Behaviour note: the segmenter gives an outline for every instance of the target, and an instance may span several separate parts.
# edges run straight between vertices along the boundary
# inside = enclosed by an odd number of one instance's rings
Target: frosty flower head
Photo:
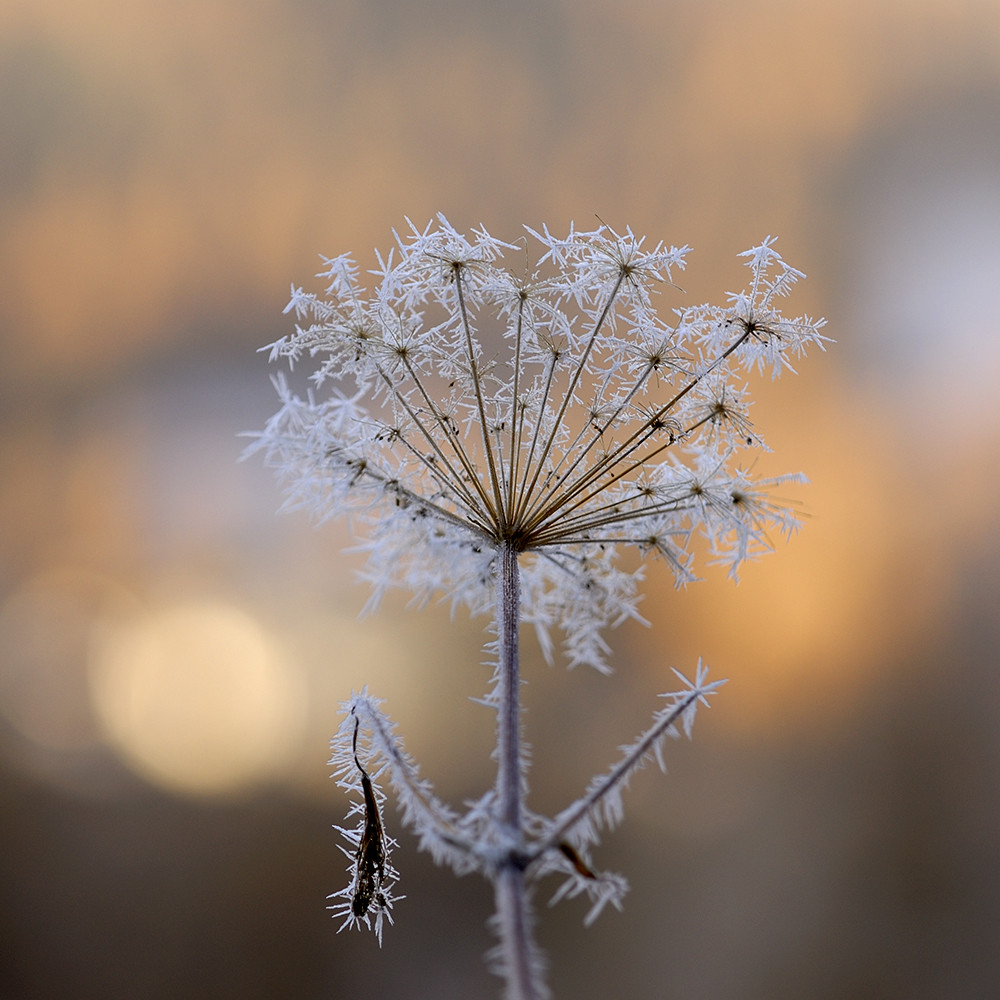
[[[421,600],[438,593],[477,612],[492,609],[495,559],[503,547],[519,553],[524,617],[535,625],[547,655],[552,627],[561,630],[568,661],[604,667],[603,628],[637,614],[639,573],[618,564],[622,548],[666,560],[679,584],[693,580],[691,538],[700,533],[733,576],[744,560],[769,547],[769,534],[795,528],[794,514],[769,496],[781,479],[754,479],[752,453],[764,444],[748,417],[747,373],[788,369],[809,344],[823,345],[822,321],[783,318],[777,307],[802,274],[784,263],[769,238],[745,254],[749,286],[720,306],[683,307],[673,279],[684,267],[688,248],[655,244],[605,226],[556,238],[546,227],[519,244],[503,243],[482,229],[464,237],[441,217],[423,231],[412,227],[378,263],[370,289],[348,256],[325,260],[323,296],[295,288],[286,311],[296,313],[296,331],[270,345],[271,358],[311,364],[309,392],[297,394],[283,375],[275,379],[282,405],[257,441],[286,484],[289,505],[308,507],[321,517],[348,515],[363,540],[376,599],[389,584],[408,586]]]

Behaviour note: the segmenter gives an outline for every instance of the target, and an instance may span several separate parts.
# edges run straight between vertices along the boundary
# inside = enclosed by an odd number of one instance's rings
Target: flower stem
[[[515,839],[520,836],[522,791],[520,760],[520,691],[518,630],[520,611],[520,583],[517,551],[507,542],[500,548],[497,595],[497,616],[499,652],[498,761],[497,788],[501,821]]]
[[[546,994],[539,978],[537,950],[532,937],[530,908],[525,882],[522,813],[523,788],[521,763],[519,646],[520,590],[518,553],[509,541],[500,547],[497,594],[497,620],[499,644],[499,690],[497,748],[497,790],[500,822],[504,828],[509,846],[495,880],[496,922],[500,938],[501,972],[507,980],[507,1000],[538,1000]]]
[[[495,884],[496,923],[500,936],[500,973],[506,980],[505,1000],[539,1000],[548,995],[539,981],[538,963],[532,959],[535,950],[532,934],[530,907],[525,889],[523,869],[510,864],[498,873]]]

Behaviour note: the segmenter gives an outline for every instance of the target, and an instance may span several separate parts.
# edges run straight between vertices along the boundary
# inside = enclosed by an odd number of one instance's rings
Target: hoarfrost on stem
[[[653,756],[661,763],[664,737],[690,731],[695,710],[716,688],[702,663],[605,776],[553,819],[534,814],[525,806],[527,751],[519,721],[519,625],[530,622],[550,660],[558,633],[567,662],[608,670],[607,628],[638,616],[640,570],[619,563],[622,549],[665,560],[679,586],[694,580],[692,541],[699,535],[734,578],[742,563],[771,547],[770,535],[794,532],[798,517],[773,491],[800,476],[756,477],[752,456],[767,446],[749,417],[749,375],[790,371],[809,346],[824,347],[823,320],[783,317],[778,307],[803,274],[782,261],[771,237],[744,253],[748,286],[719,305],[683,306],[675,281],[690,251],[606,227],[556,236],[545,226],[516,243],[503,243],[481,228],[463,236],[441,216],[422,230],[410,225],[374,268],[370,290],[350,256],[324,259],[324,295],[293,287],[286,311],[296,316],[295,332],[269,345],[271,360],[309,364],[310,391],[298,395],[283,374],[274,378],[281,405],[249,450],[262,452],[284,482],[288,507],[306,507],[318,517],[348,516],[368,557],[365,573],[373,588],[372,605],[391,586],[407,587],[420,602],[436,596],[494,617],[496,672],[485,702],[497,711],[497,785],[461,814],[440,802],[406,753],[375,699],[364,692],[345,704],[345,721],[332,743],[338,782],[355,793],[356,828],[342,831],[350,844],[351,882],[332,907],[345,926],[369,926],[379,937],[398,897],[377,780],[385,774],[422,847],[459,872],[479,870],[496,886],[497,964],[512,999],[545,996],[543,963],[534,942],[528,883],[555,871],[565,878],[555,897],[588,895],[590,921],[608,903],[618,907],[628,885],[621,876],[594,871],[589,855],[601,831],[622,819],[622,792],[635,770]],[[676,303],[663,314],[654,307],[658,292]]]

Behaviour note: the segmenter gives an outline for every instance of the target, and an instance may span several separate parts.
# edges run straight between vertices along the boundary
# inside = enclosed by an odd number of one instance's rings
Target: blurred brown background
[[[583,906],[539,907],[556,996],[733,1000],[981,998],[1000,995],[1000,784],[998,566],[1000,555],[1000,5],[994,0],[616,0],[172,0],[5,0],[0,22],[0,998],[487,998],[500,987],[483,969],[489,887],[433,868],[390,811],[405,894],[381,952],[370,935],[336,934],[323,898],[346,878],[334,831],[344,800],[326,776],[326,743],[350,689],[371,684],[441,793],[458,802],[490,782],[491,718],[467,699],[484,691],[480,623],[390,602],[377,617],[357,620],[366,596],[343,528],[275,514],[279,494],[260,462],[237,464],[240,431],[259,427],[276,406],[259,347],[285,332],[288,283],[307,284],[321,254],[354,250],[365,264],[407,215],[422,224],[435,213],[515,239],[522,225],[605,222],[696,248],[684,284],[693,304],[741,285],[736,253],[773,232],[788,260],[810,274],[790,308],[828,316],[837,347],[802,364],[800,376],[761,386],[755,415],[774,452],[761,465],[811,476],[800,495],[812,515],[801,535],[730,585],[717,570],[683,594],[654,570],[644,608],[654,627],[620,630],[612,679],[528,663],[528,728],[536,752],[531,804],[555,812],[646,722],[675,665],[690,672],[699,654],[730,682],[687,743],[670,747],[670,774],[644,773],[630,794],[628,823],[597,852],[598,865],[622,869],[634,885],[625,910],[582,928]]]

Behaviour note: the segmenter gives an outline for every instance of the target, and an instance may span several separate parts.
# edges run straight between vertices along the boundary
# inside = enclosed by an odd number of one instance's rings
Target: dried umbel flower
[[[502,243],[483,230],[463,237],[443,217],[421,232],[413,228],[377,266],[373,290],[364,288],[357,265],[346,255],[325,261],[326,295],[294,289],[288,308],[299,321],[295,333],[270,345],[271,358],[312,364],[312,390],[303,399],[280,376],[275,380],[282,404],[257,443],[285,481],[289,505],[305,505],[321,517],[349,514],[370,555],[367,571],[376,599],[388,585],[402,584],[422,599],[440,593],[478,613],[492,608],[496,553],[510,545],[520,558],[522,619],[533,623],[548,656],[553,627],[562,633],[568,663],[606,667],[605,627],[637,615],[639,573],[618,563],[622,546],[666,560],[680,585],[694,579],[689,541],[699,532],[708,538],[712,554],[735,574],[744,560],[769,546],[769,531],[790,532],[797,524],[794,513],[769,496],[782,479],[755,479],[742,454],[764,447],[749,419],[745,374],[752,368],[780,373],[811,344],[823,345],[822,321],[783,318],[776,309],[801,274],[783,262],[770,239],[745,254],[750,286],[721,306],[675,307],[666,319],[654,310],[654,293],[665,288],[680,303],[672,278],[684,267],[688,247],[647,246],[629,230],[620,235],[606,226],[561,237],[528,229],[542,251],[532,270],[525,270],[525,245]]]
[[[364,691],[343,705],[345,718],[331,745],[337,782],[354,795],[355,827],[340,830],[349,842],[350,880],[331,908],[345,926],[366,926],[379,936],[392,914],[399,877],[389,858],[395,843],[384,828],[381,777],[387,776],[406,822],[433,856],[459,873],[479,871],[494,885],[497,946],[493,959],[512,1000],[536,1000],[546,995],[541,957],[533,938],[529,884],[552,873],[564,877],[555,897],[585,895],[591,902],[588,923],[608,904],[619,907],[628,885],[620,875],[598,871],[590,858],[601,832],[622,820],[624,790],[637,769],[662,755],[665,738],[691,732],[695,711],[719,686],[702,663],[654,716],[650,728],[621,750],[620,760],[553,818],[531,812],[526,805],[528,754],[519,719],[519,625],[530,621],[550,657],[552,629],[560,631],[568,663],[607,667],[603,629],[638,614],[640,570],[618,562],[622,548],[666,560],[679,585],[693,579],[691,541],[702,534],[712,555],[735,575],[742,562],[769,548],[769,533],[793,531],[797,518],[771,491],[796,476],[756,479],[744,455],[765,447],[749,418],[746,377],[752,370],[781,374],[811,344],[823,347],[822,321],[782,318],[777,306],[802,274],[784,263],[769,238],[745,254],[749,286],[720,306],[674,307],[666,320],[654,308],[654,292],[681,301],[672,279],[683,268],[687,249],[656,244],[603,226],[557,238],[546,229],[526,232],[542,249],[534,266],[525,265],[526,245],[503,243],[482,230],[462,237],[443,217],[423,231],[412,229],[378,265],[372,290],[363,287],[357,265],[347,256],[326,261],[324,297],[292,287],[297,332],[270,345],[271,358],[310,362],[312,386],[303,398],[278,376],[281,407],[255,442],[286,483],[289,506],[307,506],[321,518],[347,515],[363,540],[375,602],[388,585],[403,585],[422,600],[437,594],[494,616],[496,670],[485,703],[497,712],[497,784],[461,813],[440,801],[405,750],[377,700]]]

